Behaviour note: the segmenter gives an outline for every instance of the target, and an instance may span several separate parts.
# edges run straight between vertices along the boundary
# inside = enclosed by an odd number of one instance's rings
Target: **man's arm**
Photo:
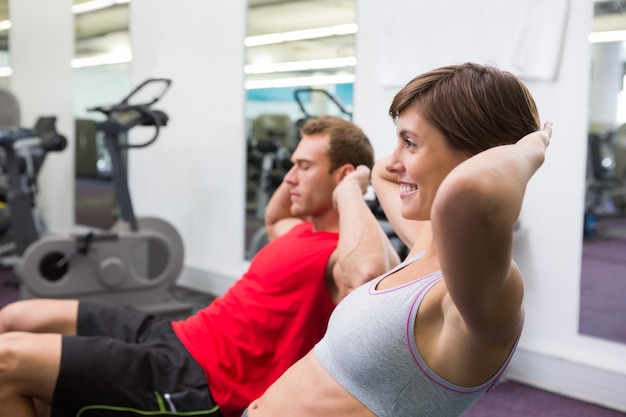
[[[302,219],[295,217],[291,214],[291,204],[289,188],[288,184],[283,181],[272,195],[265,209],[265,226],[269,242],[287,232],[297,224],[302,222]]]
[[[356,170],[346,176],[335,189],[333,195],[333,200],[339,212],[339,239],[337,249],[333,254],[329,263],[332,268],[332,278],[335,285],[336,291],[332,296],[337,303],[355,288],[387,271],[398,264],[400,260],[389,239],[363,197],[369,183],[370,170],[364,166],[359,166]]]

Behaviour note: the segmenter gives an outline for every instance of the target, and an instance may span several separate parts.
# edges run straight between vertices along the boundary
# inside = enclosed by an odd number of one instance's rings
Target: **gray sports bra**
[[[314,348],[314,352],[321,365],[349,392],[375,414],[382,417],[457,416],[469,407],[497,383],[511,358],[517,342],[500,370],[484,384],[474,387],[463,387],[450,383],[437,375],[428,367],[418,351],[415,341],[414,328],[417,312],[425,294],[443,277],[439,271],[391,289],[377,290],[377,285],[383,278],[423,257],[423,252],[406,260],[392,270],[355,290],[339,303],[331,317],[326,335]]]

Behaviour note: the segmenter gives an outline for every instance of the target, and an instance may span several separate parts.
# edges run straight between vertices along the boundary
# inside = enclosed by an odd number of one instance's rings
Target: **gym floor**
[[[626,292],[626,215],[601,217],[596,224],[596,234],[583,240],[583,248],[581,270],[581,281],[580,316],[579,329],[580,333],[621,343],[626,343],[626,326],[622,318],[626,317],[626,304],[623,299]]]

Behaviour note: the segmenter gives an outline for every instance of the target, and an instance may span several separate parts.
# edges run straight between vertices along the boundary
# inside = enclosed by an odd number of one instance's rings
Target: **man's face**
[[[329,172],[330,168],[330,160],[328,155],[329,141],[328,135],[322,134],[318,134],[310,136],[304,135],[293,153],[291,159],[293,166],[284,177],[284,181],[290,186],[291,214],[297,217],[307,217],[320,216],[333,207],[332,198],[332,193],[338,182],[337,175]]]

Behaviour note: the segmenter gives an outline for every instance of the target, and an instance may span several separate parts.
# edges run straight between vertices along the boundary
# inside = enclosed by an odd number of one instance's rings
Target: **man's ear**
[[[356,169],[354,165],[347,163],[338,168],[337,167],[338,178],[338,182],[342,180],[346,176],[352,172]]]

